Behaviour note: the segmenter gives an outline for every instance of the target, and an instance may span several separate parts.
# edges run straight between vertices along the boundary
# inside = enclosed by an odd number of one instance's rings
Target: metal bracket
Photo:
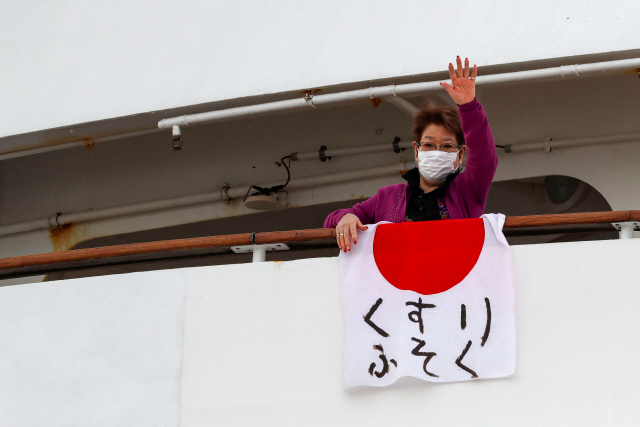
[[[551,137],[547,137],[545,143],[545,152],[551,152],[553,148],[551,145],[552,138]]]
[[[61,227],[61,225],[58,221],[58,217],[63,213],[59,212],[56,212],[55,214],[51,215],[48,219],[48,223],[50,227],[50,228],[55,229]]]
[[[264,262],[266,259],[266,251],[272,251],[289,250],[290,248],[284,243],[275,243],[273,244],[257,244],[237,246],[232,246],[231,250],[236,253],[253,253],[253,258],[252,262]],[[253,237],[252,240],[256,240]]]
[[[257,247],[262,247],[266,249],[266,251],[289,250],[290,248],[284,243],[275,243],[273,244],[255,244],[251,245],[231,246],[231,250],[236,253],[248,253],[252,252]]]
[[[325,150],[329,149],[326,147],[328,146],[323,145],[320,147],[319,154],[320,161],[325,162],[326,160],[330,160],[333,158],[330,156],[325,156]]]
[[[175,125],[172,127],[173,139],[173,151],[177,151],[182,150],[183,146],[183,142],[181,138],[181,131],[179,126]]]
[[[225,204],[229,204],[229,203],[231,199],[228,195],[228,190],[230,187],[231,186],[227,183],[225,183],[221,190],[221,196],[225,203]]]
[[[83,140],[84,145],[90,150],[91,149],[95,146],[95,142],[92,138],[88,138]]]
[[[401,138],[399,137],[395,137],[393,143],[392,143],[394,151],[394,153],[399,153],[406,150],[406,148],[401,148],[399,147],[399,143],[401,140]]]
[[[630,221],[632,222],[626,222],[612,223],[615,229],[620,232],[620,239],[629,239],[633,238],[633,231],[640,231],[640,222],[636,222]]]
[[[306,93],[304,99],[307,107],[317,108],[313,102],[314,93]]]

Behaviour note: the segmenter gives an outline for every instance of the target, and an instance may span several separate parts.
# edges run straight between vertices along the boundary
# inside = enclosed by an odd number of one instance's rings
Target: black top
[[[408,183],[410,187],[410,198],[407,202],[405,221],[424,221],[448,219],[448,211],[446,207],[445,196],[445,190],[448,184],[457,176],[457,172],[449,175],[439,187],[429,193],[425,193],[420,187],[420,175],[417,167],[406,172],[403,177]]]

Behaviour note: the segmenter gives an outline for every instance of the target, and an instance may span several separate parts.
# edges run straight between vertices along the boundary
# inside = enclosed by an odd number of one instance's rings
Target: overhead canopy
[[[341,1],[256,3],[247,4],[229,1],[184,3],[174,2],[151,8],[147,2],[135,1],[96,4],[74,0],[49,3],[35,9],[18,1],[4,6],[0,28],[4,54],[0,60],[3,82],[0,88],[0,138],[1,152],[15,142],[11,136],[61,127],[65,128],[40,139],[71,140],[83,123],[102,121],[95,134],[140,129],[141,118],[123,117],[145,113],[145,126],[162,118],[151,112],[182,114],[187,107],[293,91],[383,79],[399,80],[443,72],[457,54],[470,56],[472,62],[484,67],[501,66],[503,71],[512,64],[588,55],[610,54],[607,60],[631,56],[628,51],[640,48],[639,39],[628,36],[636,31],[640,3],[621,1],[583,6],[583,2],[516,2],[466,3],[454,11],[449,4],[437,2],[346,2]]]

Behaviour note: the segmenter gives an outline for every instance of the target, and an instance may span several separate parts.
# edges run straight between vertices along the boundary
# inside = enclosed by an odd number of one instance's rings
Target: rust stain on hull
[[[58,252],[68,250],[78,243],[80,240],[77,227],[73,224],[66,224],[61,226],[49,229],[49,234],[53,249],[54,252]]]

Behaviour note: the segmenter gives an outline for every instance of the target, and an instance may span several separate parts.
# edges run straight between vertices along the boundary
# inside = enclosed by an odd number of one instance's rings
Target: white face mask
[[[454,162],[456,161],[458,153],[451,153],[435,150],[433,151],[418,151],[418,156],[419,162],[418,167],[420,172],[424,178],[432,182],[439,183],[443,182],[447,176],[455,171]]]

